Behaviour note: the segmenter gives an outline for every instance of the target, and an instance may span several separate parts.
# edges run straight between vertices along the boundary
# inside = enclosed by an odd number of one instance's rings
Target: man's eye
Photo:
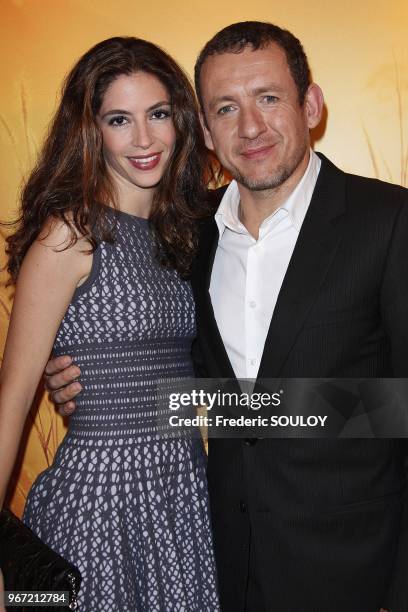
[[[119,127],[127,124],[128,123],[128,119],[124,116],[113,116],[109,121],[109,125]]]
[[[165,119],[171,117],[171,113],[170,110],[164,109],[156,109],[156,110],[152,112],[151,117],[153,119]]]
[[[262,99],[265,103],[270,104],[272,104],[278,101],[279,99],[279,98],[273,95],[264,95]]]
[[[217,114],[222,115],[227,114],[233,111],[234,109],[235,108],[231,105],[227,105],[225,106],[224,106],[219,109],[218,108]]]

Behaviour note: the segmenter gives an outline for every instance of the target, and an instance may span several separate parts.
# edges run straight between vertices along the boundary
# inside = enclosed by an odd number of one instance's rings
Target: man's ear
[[[308,87],[305,97],[304,105],[307,122],[309,129],[316,127],[320,122],[322,115],[324,100],[323,93],[320,87],[317,84],[313,83]]]
[[[200,123],[203,131],[205,143],[208,149],[209,149],[214,152],[214,146],[210,131],[209,131],[204,113],[200,108],[199,115]]]

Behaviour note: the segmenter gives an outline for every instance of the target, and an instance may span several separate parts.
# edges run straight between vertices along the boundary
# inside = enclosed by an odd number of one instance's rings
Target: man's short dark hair
[[[299,101],[303,105],[306,92],[311,81],[310,69],[306,55],[300,42],[292,33],[268,22],[248,21],[233,24],[226,27],[217,33],[202,49],[195,64],[195,85],[198,99],[201,107],[203,107],[200,80],[202,65],[209,56],[227,53],[239,53],[249,46],[254,50],[262,49],[273,43],[277,45],[284,51],[291,74],[297,88]]]

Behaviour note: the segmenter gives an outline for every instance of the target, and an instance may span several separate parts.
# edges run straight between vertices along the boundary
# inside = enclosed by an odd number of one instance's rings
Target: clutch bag
[[[3,574],[6,591],[64,591],[69,593],[69,604],[65,607],[56,607],[55,610],[77,610],[77,596],[81,581],[81,576],[79,570],[50,548],[39,538],[21,521],[10,510],[4,509],[0,513],[0,567]],[[18,607],[19,612],[32,610],[32,607]],[[54,609],[48,606],[48,610]]]

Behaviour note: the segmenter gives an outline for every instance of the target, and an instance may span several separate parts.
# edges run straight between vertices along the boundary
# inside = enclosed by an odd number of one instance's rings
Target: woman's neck
[[[114,176],[114,182],[116,190],[118,208],[122,211],[143,218],[149,218],[155,192],[155,187],[149,188],[142,188],[127,181],[121,176]]]

